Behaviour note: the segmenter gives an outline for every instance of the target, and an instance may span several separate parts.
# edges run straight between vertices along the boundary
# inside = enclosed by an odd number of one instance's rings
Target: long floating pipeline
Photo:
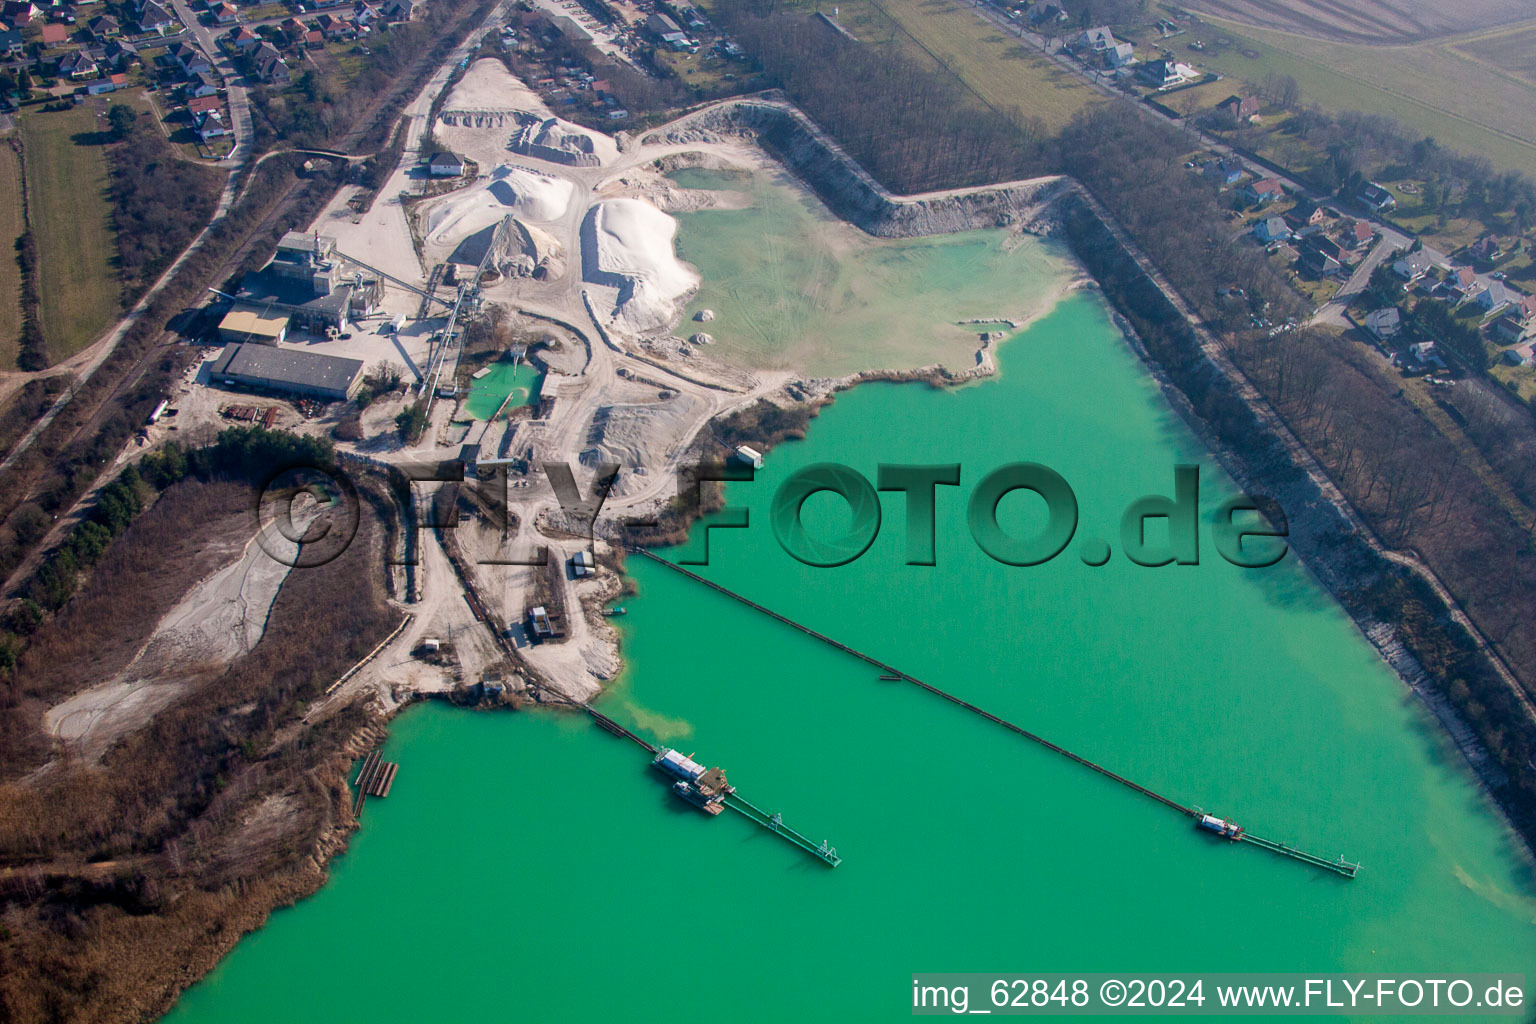
[[[948,692],[921,680],[895,667],[770,609],[644,548],[632,550],[761,613],[881,670],[885,679],[906,681],[982,717],[1201,823],[1216,821],[1197,808],[1186,806]],[[1351,877],[1359,867],[1344,860],[1330,861],[1298,850],[1286,844],[1260,839],[1234,827],[1219,830],[1205,825],[1231,839],[1247,840],[1272,851]]]

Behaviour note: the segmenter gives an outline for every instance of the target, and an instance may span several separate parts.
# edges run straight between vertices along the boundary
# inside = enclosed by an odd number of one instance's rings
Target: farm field
[[[1451,47],[1457,52],[1501,71],[1519,76],[1536,84],[1536,24],[1502,29],[1455,41]]]
[[[1526,0],[1461,0],[1453,5],[1433,0],[1187,0],[1185,6],[1203,14],[1223,17],[1250,27],[1272,27],[1316,38],[1360,43],[1411,42],[1439,38],[1488,26],[1511,23],[1531,17]]]
[[[1536,87],[1497,73],[1438,46],[1358,48],[1262,30],[1243,29],[1229,23],[1206,22],[1168,44],[1180,59],[1240,81],[1259,82],[1268,74],[1293,76],[1300,86],[1302,101],[1335,112],[1353,110],[1390,117],[1417,133],[1436,138],[1442,145],[1466,153],[1484,155],[1501,169],[1514,169],[1536,177]],[[1482,105],[1460,94],[1471,91],[1488,99]],[[1198,39],[1207,45],[1204,51],[1189,48]],[[1218,38],[1228,41],[1225,45],[1213,45]]]
[[[17,151],[7,142],[0,145],[0,247],[4,247],[0,254],[0,369],[14,369],[21,328],[20,301],[21,286],[20,269],[16,259],[15,243],[24,230],[21,183],[21,163]]]
[[[38,243],[42,326],[51,360],[58,361],[89,345],[118,313],[120,288],[113,264],[116,248],[110,217],[107,163],[100,144],[95,141],[99,126],[94,104],[83,104],[64,111],[29,110],[20,117],[26,155],[29,212]]]
[[[1005,113],[1018,108],[1026,117],[1037,118],[1052,130],[1063,126],[1086,105],[1103,101],[1103,97],[1088,84],[1056,67],[1050,60],[1019,39],[982,20],[970,7],[952,0],[853,0],[839,5],[841,23],[862,40],[904,42],[929,59],[941,62],[989,105]]]

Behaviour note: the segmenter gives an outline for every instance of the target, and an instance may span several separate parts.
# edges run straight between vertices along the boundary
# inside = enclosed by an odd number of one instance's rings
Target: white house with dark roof
[[[1292,233],[1286,221],[1280,217],[1270,217],[1255,223],[1253,230],[1254,236],[1262,243],[1287,240],[1292,237]]]
[[[433,154],[428,161],[428,172],[431,177],[457,177],[462,175],[466,172],[467,166],[463,158],[449,151],[440,151]]]
[[[1378,339],[1386,341],[1396,336],[1401,330],[1401,317],[1400,310],[1394,306],[1376,310],[1366,315],[1364,323],[1365,328]]]
[[[1379,184],[1372,182],[1366,182],[1359,191],[1358,197],[1361,202],[1374,212],[1382,212],[1395,208],[1397,202],[1395,196]]]
[[[1127,42],[1122,42],[1104,51],[1104,57],[1105,65],[1111,69],[1117,69],[1131,65],[1136,62],[1134,44]]]
[[[160,4],[149,0],[138,15],[138,22],[142,31],[148,32],[152,31],[162,35],[178,23]]]
[[[1097,53],[1102,53],[1112,49],[1119,44],[1107,25],[1099,25],[1085,30],[1073,40],[1073,47],[1079,50]]]
[[[1476,298],[1476,304],[1487,314],[1491,315],[1501,311],[1512,302],[1519,301],[1525,297],[1500,281],[1492,281]]]

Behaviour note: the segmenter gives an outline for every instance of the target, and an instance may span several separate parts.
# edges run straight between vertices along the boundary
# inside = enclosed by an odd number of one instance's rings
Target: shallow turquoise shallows
[[[862,1021],[906,1019],[913,971],[1525,971],[1536,965],[1536,910],[1528,862],[1440,729],[1291,556],[1272,570],[1240,570],[1217,558],[1207,530],[1217,502],[1232,490],[1126,347],[1097,296],[1086,292],[1001,346],[1001,376],[960,390],[874,384],[843,395],[813,423],[807,440],[774,448],[756,482],[731,484],[727,501],[751,509],[748,530],[712,530],[708,576],[1182,801],[1230,817],[1261,835],[1365,864],[1354,881],[1195,831],[1189,819],[905,683],[880,682],[876,671],[663,568],[631,559],[641,595],[624,600],[624,679],[600,706],[642,732],[725,768],[741,793],[842,855],[834,870],[730,812],[711,820],[670,795],[639,749],[568,713],[475,713],[428,705],[397,719],[385,754],[402,765],[390,798],[368,802],[361,831],[321,892],[248,938],[172,1012],[176,1024],[305,1020],[389,1022],[492,1020]],[[906,514],[901,494],[883,494],[883,527],[866,555],[839,569],[806,568],[779,549],[767,515],[774,490],[797,466],[841,461],[874,480],[879,463],[961,463],[962,486],[938,489],[937,566],[905,566]],[[1048,464],[1070,481],[1082,510],[1078,537],[1058,559],[1032,569],[1003,566],[978,551],[964,520],[970,490],[991,468],[1020,459]],[[1174,464],[1202,466],[1200,565],[1149,569],[1130,564],[1119,551],[1119,512],[1140,495],[1172,492]],[[808,528],[833,534],[848,515],[825,493],[806,502]],[[1002,524],[1022,533],[1040,512],[1018,494],[999,507]],[[1083,564],[1079,544],[1097,536],[1115,549],[1102,569]]]
[[[471,381],[471,390],[465,401],[465,414],[476,419],[487,419],[496,414],[510,395],[509,408],[536,403],[543,376],[538,369],[526,363],[515,364],[505,361],[498,361],[490,365],[489,372],[479,379]]]

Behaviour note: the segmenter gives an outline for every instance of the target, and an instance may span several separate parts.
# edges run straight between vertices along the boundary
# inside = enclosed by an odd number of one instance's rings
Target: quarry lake
[[[1205,538],[1214,508],[1234,488],[1166,403],[1093,292],[1082,292],[999,347],[999,376],[955,390],[879,383],[844,393],[812,423],[807,439],[774,448],[756,482],[729,485],[727,503],[750,508],[750,529],[713,531],[703,575],[1176,798],[1328,857],[1343,854],[1364,866],[1353,880],[1195,831],[1189,819],[1043,749],[661,567],[629,559],[639,590],[623,619],[625,674],[598,707],[646,736],[723,767],[742,794],[842,854],[834,870],[733,813],[711,819],[671,796],[638,748],[567,712],[474,713],[428,704],[396,718],[384,756],[402,765],[390,799],[374,802],[325,889],[248,937],[170,1013],[172,1022],[539,1020],[862,1020],[906,1017],[912,971],[1536,971],[1536,909],[1529,863],[1442,730],[1291,555],[1272,569],[1242,570],[1216,557]],[[1099,569],[1068,553],[1034,569],[1000,565],[979,551],[964,526],[964,495],[991,468],[1025,458],[1049,465],[1071,481],[1081,508],[1079,535],[1116,539],[1119,511],[1142,494],[1171,493],[1176,462],[1202,466],[1201,564],[1139,568],[1116,553]],[[962,487],[938,489],[937,566],[906,566],[904,500],[884,494],[885,527],[864,557],[834,570],[805,567],[778,548],[767,515],[774,488],[798,466],[839,461],[874,479],[878,463],[962,463]],[[806,504],[811,526],[834,531],[844,512],[825,494]],[[1005,526],[1026,530],[1032,507],[1013,496],[999,510]]]

